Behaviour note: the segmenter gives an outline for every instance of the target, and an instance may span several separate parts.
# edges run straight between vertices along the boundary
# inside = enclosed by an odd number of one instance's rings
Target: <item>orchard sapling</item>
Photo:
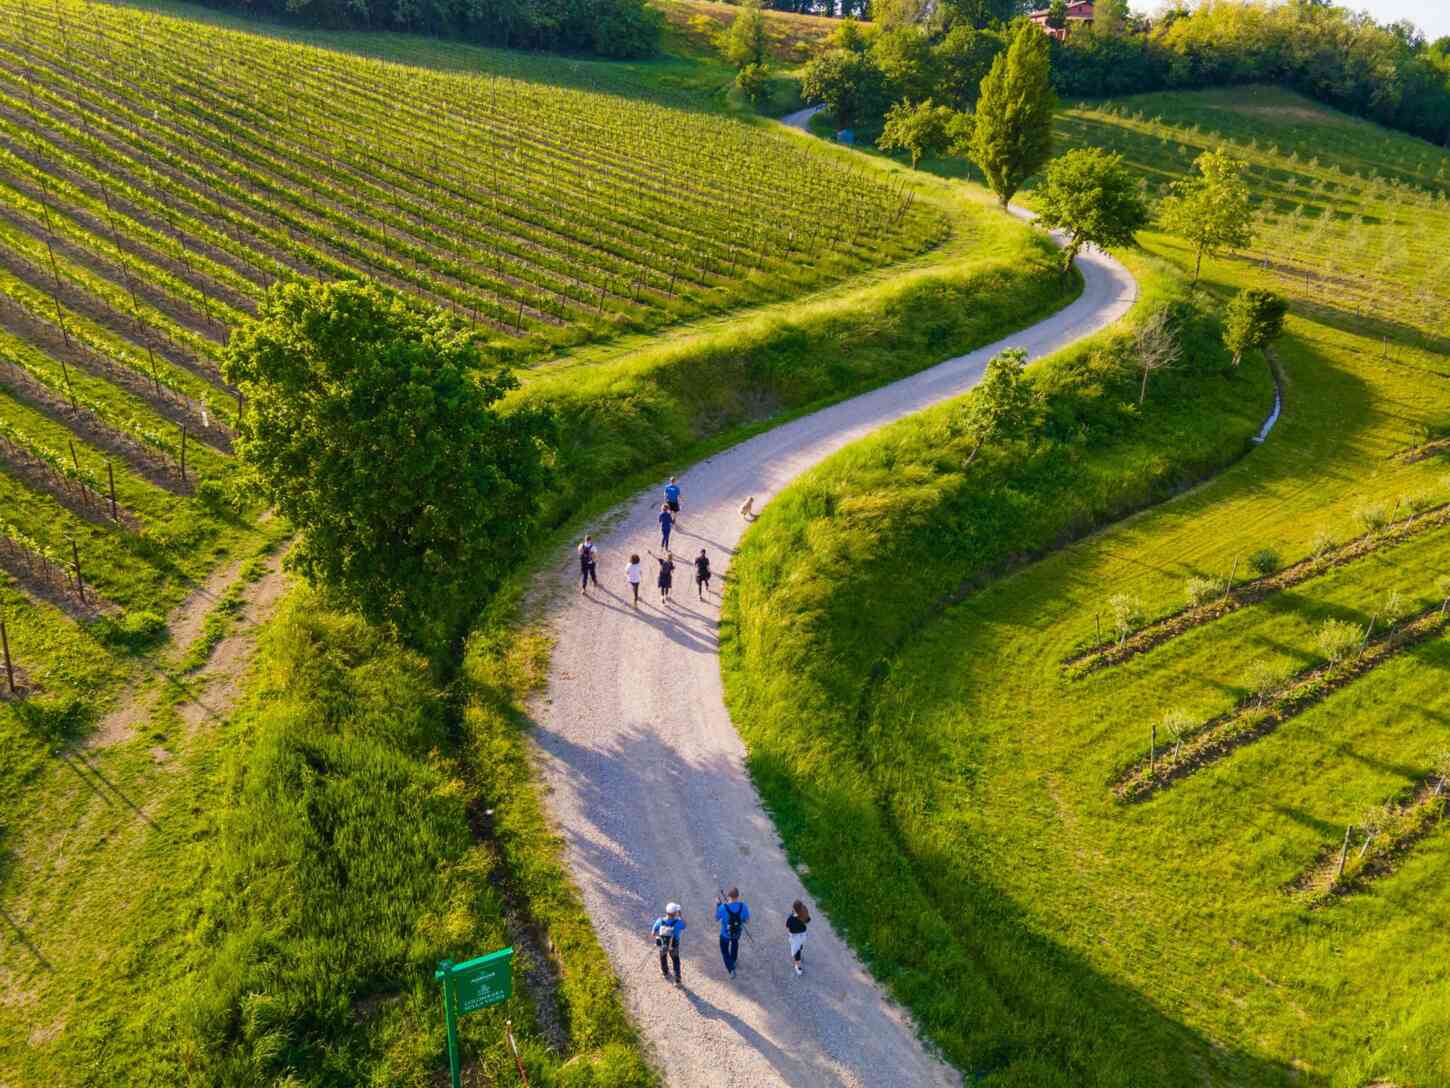
[[[1182,357],[1182,347],[1167,308],[1160,308],[1141,324],[1135,336],[1135,347],[1141,378],[1139,406],[1145,402],[1150,376],[1159,371],[1173,368]]]

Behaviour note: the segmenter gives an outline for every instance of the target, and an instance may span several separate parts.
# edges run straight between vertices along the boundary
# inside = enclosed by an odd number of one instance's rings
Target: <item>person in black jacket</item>
[[[704,600],[705,593],[708,589],[711,577],[710,562],[705,549],[701,548],[699,554],[694,561],[698,596],[700,600]]]
[[[798,976],[803,974],[803,950],[807,934],[807,928],[810,921],[810,914],[802,901],[796,900],[786,918],[786,928],[788,933],[792,963],[795,972]]]

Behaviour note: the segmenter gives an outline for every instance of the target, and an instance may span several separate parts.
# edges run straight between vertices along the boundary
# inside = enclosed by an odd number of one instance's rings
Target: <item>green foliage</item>
[[[758,106],[770,93],[770,78],[768,69],[763,64],[747,64],[738,71],[735,81],[736,87],[752,105]]]
[[[1037,399],[1032,384],[1026,378],[1027,353],[1021,349],[1007,349],[992,358],[972,396],[964,399],[951,417],[949,427],[954,435],[964,436],[972,443],[965,463],[971,464],[986,444],[1010,441],[1022,435],[1032,424]]]
[[[722,55],[731,64],[741,70],[751,66],[762,68],[767,61],[768,34],[760,0],[747,0],[738,10],[728,28],[719,35],[719,47]]]
[[[870,42],[859,20],[853,17],[845,17],[838,25],[829,39],[831,47],[855,53],[865,53],[870,46]]]
[[[428,316],[370,284],[295,284],[273,287],[254,322],[233,334],[224,372],[243,392],[249,408],[238,428],[237,454],[257,476],[262,493],[303,535],[291,558],[297,569],[375,622],[390,623],[412,640],[444,637],[517,558],[547,481],[542,442],[550,433],[546,414],[536,411],[495,412],[492,407],[517,383],[507,372],[482,372],[473,339],[441,312]]]
[[[886,30],[877,36],[871,46],[869,55],[886,79],[890,96],[914,103],[930,97],[938,81],[935,57],[928,35],[918,26],[904,26]]]
[[[877,113],[885,103],[887,91],[885,76],[869,55],[835,48],[821,55],[808,64],[802,75],[802,96],[806,102],[824,104],[839,127],[851,127],[860,119]]]
[[[1046,20],[1046,26],[1056,30],[1063,30],[1067,25],[1067,9],[1066,0],[1051,0],[1048,9],[1048,14]]]
[[[1186,582],[1185,593],[1188,604],[1193,608],[1223,598],[1229,587],[1227,578],[1220,576],[1192,576]]]
[[[1223,150],[1203,152],[1196,161],[1197,176],[1175,182],[1170,196],[1163,201],[1159,209],[1159,218],[1163,228],[1190,241],[1195,249],[1194,283],[1201,274],[1203,257],[1228,249],[1244,248],[1253,241],[1253,212],[1248,185],[1244,179],[1247,164]]]
[[[125,613],[117,619],[104,618],[97,622],[98,635],[108,644],[135,653],[152,648],[163,640],[168,632],[165,618],[151,611],[139,610]]]
[[[886,151],[900,150],[909,153],[912,168],[916,169],[922,157],[941,155],[951,143],[953,122],[958,115],[948,106],[934,105],[930,98],[913,105],[905,101],[896,104],[887,112],[883,131],[877,142],[879,148]]]
[[[952,28],[942,40],[933,47],[934,64],[939,76],[935,97],[960,110],[970,110],[975,107],[982,83],[990,71],[994,60],[1006,48],[999,33],[974,29],[970,24],[958,24]]]
[[[1279,570],[1282,565],[1282,559],[1274,549],[1265,547],[1257,549],[1249,555],[1248,560],[1249,567],[1256,575],[1265,576],[1272,574]]]
[[[1245,351],[1256,348],[1265,348],[1281,335],[1289,306],[1282,297],[1262,289],[1248,288],[1237,293],[1227,307],[1224,326],[1224,344],[1232,352],[1234,366],[1239,364]]]
[[[1057,103],[1049,82],[1048,39],[1036,27],[1024,22],[1006,53],[997,57],[982,84],[970,147],[963,149],[982,172],[1004,208],[1024,182],[1046,164],[1052,151],[1052,117]]]
[[[1050,163],[1041,186],[1036,192],[1039,224],[1048,229],[1065,231],[1070,238],[1063,250],[1063,270],[1065,275],[1084,244],[1103,248],[1134,245],[1136,232],[1148,224],[1149,212],[1138,182],[1122,164],[1122,156],[1099,149],[1072,149]]]
[[[1316,634],[1316,643],[1318,648],[1328,662],[1336,664],[1358,650],[1363,640],[1364,630],[1358,625],[1345,620],[1329,619],[1323,622]]]

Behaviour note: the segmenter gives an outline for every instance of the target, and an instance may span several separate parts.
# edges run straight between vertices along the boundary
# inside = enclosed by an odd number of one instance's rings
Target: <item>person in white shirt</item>
[[[640,586],[642,578],[641,562],[639,554],[631,554],[625,570],[626,577],[633,594],[633,605],[638,608]]]

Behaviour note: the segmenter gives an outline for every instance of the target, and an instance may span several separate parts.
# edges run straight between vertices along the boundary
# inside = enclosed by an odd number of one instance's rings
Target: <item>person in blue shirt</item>
[[[676,477],[671,476],[664,490],[665,504],[676,521],[680,510],[680,491]]]
[[[668,550],[670,536],[674,523],[674,518],[668,503],[661,505],[658,517],[662,537],[661,548]]]
[[[717,897],[716,917],[720,923],[720,946],[725,968],[731,978],[735,978],[740,938],[750,917],[748,905],[741,899],[738,888],[732,887],[729,891]]]
[[[679,949],[680,935],[687,926],[682,916],[682,909],[679,904],[672,902],[666,905],[665,914],[654,921],[650,931],[659,949],[659,964],[665,981],[670,981],[669,960],[673,963],[675,985],[681,985]]]

